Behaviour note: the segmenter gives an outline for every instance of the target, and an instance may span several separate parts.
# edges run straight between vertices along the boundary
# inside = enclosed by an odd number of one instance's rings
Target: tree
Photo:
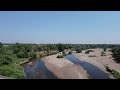
[[[120,62],[120,47],[116,48],[113,48],[112,51],[113,55],[112,53],[113,59],[114,57],[116,61]]]
[[[82,51],[82,49],[80,48],[78,48],[76,49],[77,53],[81,53]]]
[[[15,58],[9,55],[0,55],[0,64],[2,65],[3,64],[7,64],[5,65],[10,64],[15,60]]]
[[[19,52],[17,55],[18,58],[28,58],[28,54],[25,52]]]
[[[58,44],[58,51],[61,52],[65,49],[64,48],[62,44]]]
[[[0,41],[0,48],[4,46],[3,45]]]
[[[36,58],[37,55],[36,52],[30,52],[29,55],[29,57]]]

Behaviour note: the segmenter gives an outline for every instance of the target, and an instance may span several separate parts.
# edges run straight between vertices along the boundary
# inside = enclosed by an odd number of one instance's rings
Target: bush
[[[105,56],[105,52],[103,50],[101,53],[101,56]]]
[[[29,57],[34,58],[36,58],[37,55],[36,52],[30,52],[29,55]]]
[[[40,53],[39,56],[41,58],[45,56],[47,56],[47,54]]]
[[[63,55],[58,55],[57,58],[63,58]]]
[[[19,52],[17,55],[18,58],[28,58],[28,54],[24,52]]]
[[[95,52],[92,50],[87,50],[85,53],[85,54],[89,54],[91,52]]]
[[[80,49],[76,49],[77,53],[81,53],[83,51]]]
[[[0,67],[0,75],[1,75],[13,78],[20,79],[24,79],[25,77],[24,71],[16,69],[16,67],[11,68],[13,67],[4,66],[2,67]]]
[[[14,63],[12,62],[16,59],[14,57],[6,55],[0,55],[0,62],[1,66],[3,64],[7,65],[8,64]]]
[[[113,69],[111,69],[107,66],[106,65],[106,70],[112,74],[113,76],[114,77],[118,79],[120,79],[120,73],[116,71]]]
[[[58,51],[51,51],[49,55],[53,55],[58,53]]]
[[[113,59],[114,57],[116,61],[119,62],[120,62],[120,48],[113,48],[112,51],[113,55],[112,53]]]

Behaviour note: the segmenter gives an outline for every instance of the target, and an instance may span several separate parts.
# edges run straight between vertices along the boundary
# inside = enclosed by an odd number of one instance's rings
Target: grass
[[[113,69],[111,69],[107,66],[106,65],[106,70],[113,75],[114,78],[120,79],[120,73]]]

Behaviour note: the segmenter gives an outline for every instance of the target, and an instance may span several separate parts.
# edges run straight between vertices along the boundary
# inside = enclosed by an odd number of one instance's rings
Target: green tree
[[[37,55],[36,52],[30,52],[29,55],[29,57],[36,58]]]
[[[65,49],[63,45],[62,44],[58,44],[57,48],[58,46],[58,51],[61,52]]]
[[[28,54],[25,52],[19,52],[17,55],[18,58],[28,58]]]
[[[82,51],[82,49],[80,48],[78,48],[76,49],[77,53],[81,53]]]
[[[3,46],[3,45],[0,41],[0,48],[4,47]]]

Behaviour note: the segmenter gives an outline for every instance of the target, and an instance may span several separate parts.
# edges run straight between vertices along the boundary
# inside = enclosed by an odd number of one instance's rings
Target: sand
[[[79,53],[73,54],[82,61],[85,61],[90,63],[96,66],[102,70],[106,72],[107,72],[105,66],[107,66],[111,69],[113,69],[119,72],[120,72],[120,64],[115,62],[114,59],[113,57],[112,59],[112,54],[111,56],[112,52],[107,50],[106,52],[106,56],[101,56],[101,52],[104,50],[102,49],[96,48],[98,49],[90,49],[94,51],[95,52],[91,52],[88,54],[83,53],[86,51],[82,51],[82,53]],[[94,55],[97,57],[89,57],[89,55]]]
[[[42,59],[45,63],[46,67],[58,77],[58,78],[63,79],[88,79],[88,75],[86,71],[87,70],[85,70],[80,66],[74,64],[68,60],[64,58],[58,59],[60,58],[55,58],[57,57],[57,53],[56,55],[53,55],[42,58]]]

